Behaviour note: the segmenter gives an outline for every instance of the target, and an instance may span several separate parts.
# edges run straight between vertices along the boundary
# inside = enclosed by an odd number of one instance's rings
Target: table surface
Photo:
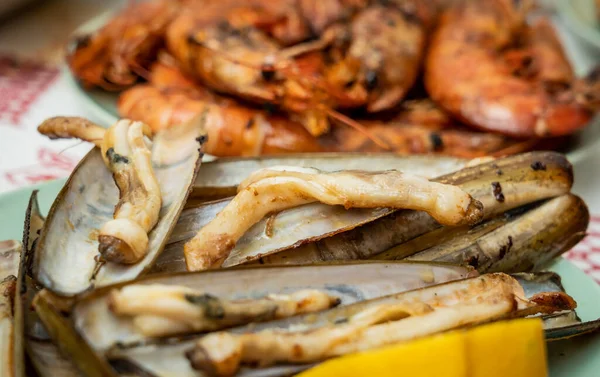
[[[79,160],[90,148],[89,144],[67,141],[50,141],[36,132],[37,125],[46,118],[59,115],[93,116],[70,86],[65,71],[61,70],[64,59],[64,49],[70,34],[82,23],[108,10],[122,5],[124,0],[87,1],[83,0],[48,0],[36,2],[23,11],[12,15],[0,22],[0,193],[21,188],[39,182],[67,176]],[[576,182],[573,191],[585,199],[593,216],[587,237],[566,256],[600,283],[600,189],[600,177],[598,165],[600,154],[599,149],[575,165]],[[598,58],[588,54],[558,19],[554,19],[555,24],[578,73],[583,74],[598,62]]]

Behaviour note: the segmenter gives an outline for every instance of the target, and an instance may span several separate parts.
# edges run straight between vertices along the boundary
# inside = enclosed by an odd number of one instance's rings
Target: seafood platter
[[[94,34],[79,39],[68,60],[74,74],[85,85],[120,91],[121,118],[106,128],[84,118],[59,116],[42,121],[37,130],[51,139],[74,138],[93,144],[44,214],[34,190],[26,207],[22,239],[1,241],[1,376],[137,376],[141,377],[396,376],[399,369],[416,376],[555,376],[553,344],[592,336],[600,327],[600,310],[582,319],[587,302],[548,267],[585,237],[591,216],[583,199],[572,193],[573,167],[565,155],[551,149],[588,122],[597,107],[597,77],[575,79],[545,20],[529,23],[527,1],[440,2],[380,1],[314,1],[248,2],[183,0],[134,3]],[[406,101],[419,79],[430,98]],[[202,161],[205,153],[219,157],[211,162]]]

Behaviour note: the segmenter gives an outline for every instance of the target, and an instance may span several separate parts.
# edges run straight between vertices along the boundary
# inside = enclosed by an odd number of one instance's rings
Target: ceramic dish
[[[558,341],[549,343],[548,350],[551,377],[586,377],[597,376],[600,369],[600,338],[599,332],[570,339]],[[57,180],[0,195],[0,239],[20,239],[21,237],[24,214],[31,192],[35,189],[39,190],[38,197],[43,214],[47,212],[58,192],[64,184],[65,180]],[[571,263],[565,259],[559,258],[550,266],[549,270],[559,273],[566,291],[578,302],[577,312],[583,321],[590,321],[600,317],[600,287],[588,276]]]
[[[556,0],[556,6],[558,13],[565,24],[590,50],[593,53],[600,58],[600,20],[597,19],[598,12],[594,0]]]

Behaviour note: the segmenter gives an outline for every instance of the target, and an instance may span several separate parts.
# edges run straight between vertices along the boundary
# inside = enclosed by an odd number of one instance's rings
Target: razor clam
[[[378,219],[367,219],[359,224],[334,224],[335,228],[331,225],[336,219],[315,220],[312,218],[301,220],[300,213],[295,226],[290,229],[277,225],[277,217],[273,223],[273,237],[269,238],[255,236],[265,228],[265,222],[259,223],[241,239],[223,265],[225,267],[248,262],[261,257],[259,262],[267,264],[309,264],[321,261],[363,259],[369,258],[423,234],[437,229],[441,226],[424,212],[403,210]],[[439,182],[458,185],[473,197],[483,203],[485,218],[491,218],[506,211],[540,200],[564,194],[569,192],[573,182],[572,167],[562,154],[551,152],[533,152],[500,159],[464,169],[437,179]],[[310,227],[316,233],[312,238],[296,240],[289,246],[289,239]],[[183,247],[178,244],[168,245],[162,260],[175,259],[180,251],[172,250]],[[335,235],[331,232],[324,234],[328,238],[323,237],[324,230],[338,229]],[[502,193],[494,193],[493,186],[502,187]],[[537,169],[541,165],[545,169]],[[300,206],[296,211],[302,211]]]
[[[483,295],[492,296],[504,288],[496,290],[495,286],[512,287],[520,298],[525,294],[515,280],[503,274],[491,274],[474,278],[451,282],[359,302],[349,305],[337,307],[324,312],[294,317],[283,320],[255,324],[234,328],[229,331],[236,334],[260,331],[266,329],[284,329],[307,330],[342,323],[351,316],[369,308],[373,308],[382,304],[398,304],[420,302],[435,306],[455,305],[478,301]],[[103,367],[108,359],[115,362],[114,366],[133,375],[156,376],[170,376],[175,374],[179,376],[199,376],[198,372],[192,369],[184,356],[184,352],[189,350],[195,342],[196,337],[182,339],[164,343],[122,348],[114,347],[103,356],[99,353],[89,356],[88,361]],[[271,368],[258,370],[252,369],[243,369],[239,376],[275,376],[286,375],[303,369],[308,366],[295,367],[291,366],[284,367],[279,366]],[[564,299],[547,302],[542,295],[537,297],[542,306],[547,305],[543,310],[550,311],[570,308],[574,305],[568,296],[563,295]],[[537,308],[529,308],[529,303],[514,315],[525,316],[538,312]],[[50,310],[44,313],[49,318],[61,317],[55,310]],[[78,336],[76,331],[72,334],[68,337]],[[357,274],[352,276],[361,277]]]
[[[587,207],[581,198],[571,194],[565,194],[529,208],[519,208],[471,228],[441,228],[393,248],[372,258],[382,260],[399,260],[436,261],[471,265],[481,273],[488,272],[522,272],[536,270],[555,257],[570,249],[584,237],[589,221],[589,213]]]
[[[162,206],[157,224],[149,235],[148,252],[140,262],[132,265],[125,265],[109,262],[104,264],[96,259],[98,255],[98,231],[108,221],[113,219],[113,212],[119,199],[119,194],[111,173],[105,164],[98,148],[92,149],[83,159],[75,169],[52,205],[38,243],[34,257],[34,276],[45,287],[63,296],[71,296],[91,288],[121,281],[131,280],[149,269],[162,249],[172,230],[183,207],[200,165],[201,155],[198,146],[198,141],[202,142],[202,118],[181,127],[175,127],[155,134],[152,145],[152,163],[159,183],[162,199]]]
[[[20,331],[25,344],[25,349],[37,373],[42,377],[51,377],[55,376],[68,377],[81,376],[71,361],[63,357],[58,348],[53,342],[35,311],[31,310],[32,300],[40,289],[30,277],[29,264],[35,251],[35,246],[45,220],[39,209],[37,190],[32,192],[26,212],[23,236],[23,245],[27,245],[22,255],[19,272],[17,292],[19,292],[15,299],[15,317],[20,319],[23,327]]]
[[[420,175],[427,178],[434,178],[463,168],[470,160],[440,156],[402,156],[386,153],[317,153],[313,154],[294,154],[278,156],[263,156],[250,158],[226,157],[205,163],[198,175],[190,198],[203,201],[224,198],[235,195],[239,184],[251,173],[260,169],[277,166],[313,167],[325,172],[330,172],[342,170],[357,170],[372,171],[397,170],[407,173]]]
[[[107,296],[113,288],[131,284],[151,284],[155,283],[186,286],[193,289],[203,290],[217,296],[234,299],[260,296],[266,293],[284,293],[305,288],[319,289],[341,299],[342,305],[393,293],[473,276],[473,269],[442,264],[433,264],[394,262],[369,262],[363,263],[350,263],[313,266],[304,266],[296,268],[269,266],[264,268],[249,267],[208,271],[199,273],[150,276],[135,281],[97,289],[79,298],[72,311],[70,319],[64,317],[46,292],[41,292],[36,298],[36,309],[52,336],[84,371],[88,368],[94,369],[93,360],[105,351],[117,349],[119,345],[135,346],[137,342],[143,343],[164,342],[141,338],[135,331],[130,319],[114,316],[108,307]],[[348,275],[356,279],[352,282],[348,282]],[[107,367],[104,363],[97,368]],[[240,291],[240,285],[246,288]]]
[[[202,291],[216,297],[226,299],[257,299],[268,294],[287,294],[307,289],[315,289],[341,300],[341,305],[398,292],[471,276],[472,269],[439,264],[388,262],[335,264],[295,268],[271,266],[264,268],[251,268],[216,270],[203,273],[186,274],[150,277],[126,284],[124,286],[157,284],[182,287]],[[116,316],[109,308],[109,294],[113,289],[112,285],[90,294],[89,298],[84,298],[75,305],[71,315],[75,327],[94,349],[107,349],[116,344],[129,344],[149,340],[134,327],[131,317]],[[237,285],[230,283],[235,280],[245,287],[241,293]],[[349,276],[357,276],[351,283],[347,282]]]
[[[0,241],[0,376],[7,376],[17,377],[24,376],[24,363],[22,350],[22,346],[19,322],[19,318],[16,316],[14,299],[17,286],[16,282],[21,252],[21,245],[18,241],[12,240]]]

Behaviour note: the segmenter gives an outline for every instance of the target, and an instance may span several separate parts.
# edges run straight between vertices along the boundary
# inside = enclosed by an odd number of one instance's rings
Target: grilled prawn
[[[275,154],[299,152],[314,152],[323,151],[314,138],[300,124],[285,117],[247,106],[230,99],[214,94],[193,82],[172,66],[157,63],[151,70],[151,85],[139,85],[124,92],[119,98],[118,107],[120,113],[134,119],[143,121],[150,125],[155,132],[168,127],[186,122],[204,111],[206,130],[209,139],[205,145],[205,152],[217,156],[248,156],[266,154]]]
[[[254,0],[241,5],[235,1],[226,1],[203,7],[201,12],[184,12],[172,23],[167,32],[167,47],[185,69],[212,89],[258,103],[276,105],[304,125],[312,135],[318,136],[329,131],[331,117],[356,128],[361,126],[336,111],[340,109],[366,106],[369,111],[385,110],[397,104],[415,81],[424,47],[425,29],[429,18],[426,13],[426,7],[409,0],[391,2],[385,6],[361,4],[357,2],[344,2],[336,12],[331,0],[323,7],[295,6],[294,1],[277,2],[277,6],[267,6],[264,1]],[[292,21],[317,19],[320,30],[330,22],[331,26],[314,35],[310,33],[311,27]],[[310,37],[317,38],[291,46],[290,43],[304,40]]]
[[[471,126],[516,137],[543,137],[567,135],[585,126],[592,114],[589,100],[577,93],[582,84],[575,79],[572,70],[550,25],[544,19],[531,26],[525,22],[529,2],[517,2],[506,0],[487,0],[483,1],[465,1],[444,11],[432,38],[425,65],[425,85],[432,99],[453,115]]]
[[[277,113],[273,113],[240,103],[211,92],[182,73],[175,65],[165,62],[160,62],[153,65],[150,71],[150,85],[139,85],[122,93],[118,103],[119,112],[123,117],[141,121],[151,126],[154,132],[173,125],[184,123],[206,109],[208,141],[205,147],[207,153],[218,156],[243,156],[306,152],[378,152],[386,151],[366,135],[349,127],[336,127],[328,134],[316,139],[303,129],[301,124]],[[457,124],[443,111],[427,100],[405,102],[396,115],[390,121],[378,120],[361,121],[369,132],[385,142],[393,152],[405,154],[438,153],[448,155],[471,157],[493,154],[515,153],[532,147],[531,143],[517,143],[513,140],[499,135],[481,133],[464,128],[457,128]]]
[[[121,90],[136,83],[140,77],[145,77],[148,67],[156,58],[158,51],[164,43],[164,34],[168,25],[178,12],[180,6],[185,0],[174,1],[159,0],[132,3],[98,31],[90,35],[81,36],[76,39],[74,48],[67,58],[69,66],[74,75],[87,87],[100,87],[106,90]]]

